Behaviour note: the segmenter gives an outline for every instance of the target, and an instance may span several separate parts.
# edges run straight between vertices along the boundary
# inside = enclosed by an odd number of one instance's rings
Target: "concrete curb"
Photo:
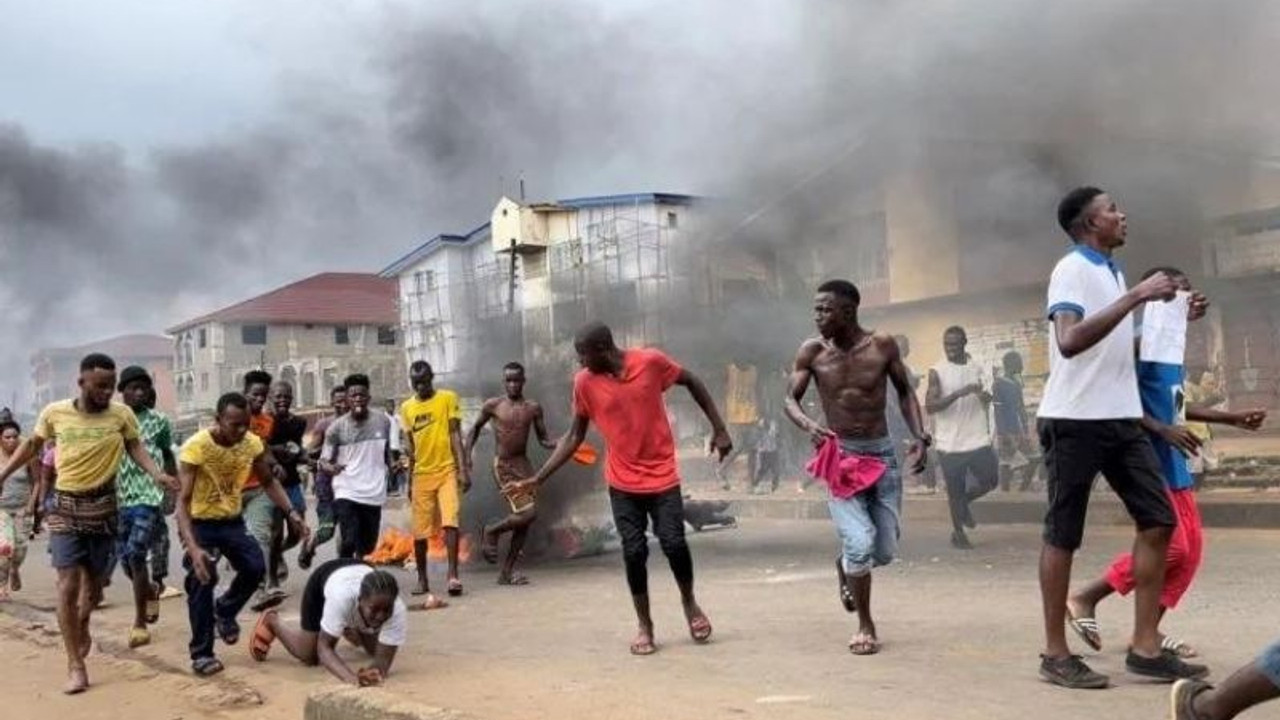
[[[334,687],[330,686],[313,691],[308,697],[304,711],[304,720],[476,720],[472,717],[453,710],[428,706],[401,698],[383,689],[373,688]]]

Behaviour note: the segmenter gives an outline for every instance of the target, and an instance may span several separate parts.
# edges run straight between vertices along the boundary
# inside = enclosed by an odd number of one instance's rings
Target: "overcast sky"
[[[1182,0],[1091,0],[1047,5],[1014,0],[891,2],[884,0],[605,0],[440,2],[185,0],[0,0],[0,338],[0,398],[26,386],[29,353],[41,346],[76,345],[122,332],[149,332],[320,270],[377,270],[431,234],[469,229],[484,220],[500,193],[522,175],[538,199],[635,191],[689,192],[743,197],[750,204],[784,194],[849,147],[861,148],[860,163],[924,137],[1052,139],[1139,135],[1235,152],[1274,149],[1277,10],[1262,0],[1214,4]],[[1051,195],[1060,179],[1027,165],[1010,185]]]

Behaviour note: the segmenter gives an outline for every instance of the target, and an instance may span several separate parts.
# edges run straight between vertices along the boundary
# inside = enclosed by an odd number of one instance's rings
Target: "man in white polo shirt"
[[[1158,458],[1139,422],[1143,413],[1138,392],[1132,312],[1146,302],[1172,300],[1178,288],[1176,280],[1160,272],[1128,290],[1122,273],[1112,260],[1112,253],[1126,242],[1126,217],[1106,193],[1091,186],[1071,190],[1058,205],[1058,221],[1075,246],[1055,267],[1048,288],[1048,316],[1050,320],[1050,375],[1039,410],[1039,434],[1048,476],[1048,502],[1039,574],[1047,639],[1039,674],[1048,681],[1069,688],[1105,688],[1110,678],[1095,672],[1069,650],[1065,630],[1072,555],[1081,544],[1090,492],[1096,476],[1101,473],[1124,504],[1138,529],[1134,547],[1135,627],[1125,667],[1132,673],[1166,681],[1205,676],[1208,668],[1187,664],[1172,653],[1162,651],[1157,628],[1166,548],[1177,521],[1165,491]]]
[[[373,551],[378,542],[382,512],[387,496],[387,475],[392,433],[390,419],[384,412],[370,412],[369,378],[362,374],[352,374],[344,380],[350,411],[332,423],[326,430],[319,468],[331,475],[334,498],[333,509],[339,532],[338,557],[362,559]]]

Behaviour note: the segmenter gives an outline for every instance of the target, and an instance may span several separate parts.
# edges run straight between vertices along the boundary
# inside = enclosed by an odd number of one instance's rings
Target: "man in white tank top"
[[[967,337],[963,328],[954,325],[946,330],[943,338],[945,358],[930,369],[928,390],[926,396],[926,409],[935,421],[935,444],[945,481],[953,526],[952,545],[959,549],[972,549],[964,529],[976,527],[970,507],[972,501],[988,493],[998,485],[998,458],[994,449],[988,411],[991,401],[991,383],[986,370],[970,358],[966,351]],[[969,474],[973,476],[974,482],[968,483]]]

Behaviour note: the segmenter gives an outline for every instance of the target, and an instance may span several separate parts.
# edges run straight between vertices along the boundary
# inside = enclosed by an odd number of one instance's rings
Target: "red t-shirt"
[[[679,485],[674,441],[662,394],[677,381],[683,369],[663,352],[652,349],[631,349],[624,351],[621,378],[606,374],[594,374],[583,368],[574,377],[573,405],[575,413],[589,418],[598,428],[606,443],[605,478],[612,487],[632,493],[658,493]]]

